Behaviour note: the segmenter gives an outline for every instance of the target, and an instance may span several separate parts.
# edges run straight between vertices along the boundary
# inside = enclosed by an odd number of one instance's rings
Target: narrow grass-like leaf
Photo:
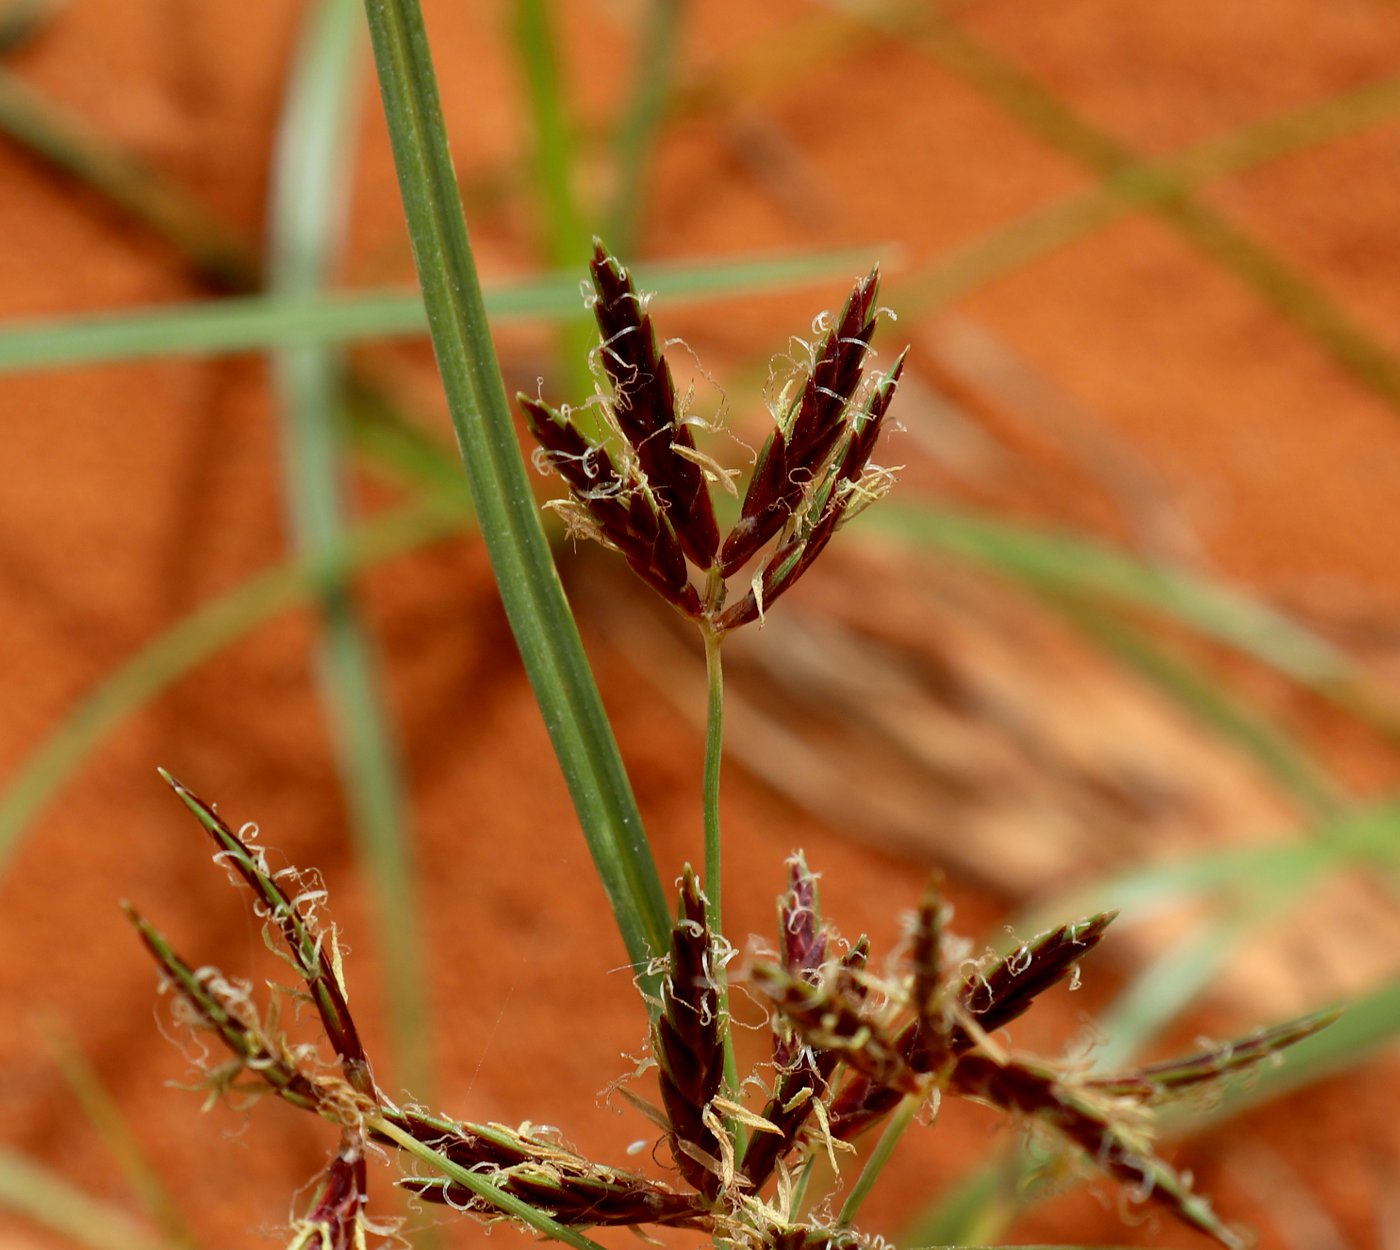
[[[1109,1068],[1124,1065],[1194,1002],[1215,979],[1244,939],[1298,904],[1317,883],[1315,878],[1299,873],[1276,875],[1241,891],[1227,906],[1171,944],[1160,949],[1098,1021],[1106,1041],[1095,1052],[1096,1063]]]
[[[631,959],[640,970],[666,949],[670,926],[669,911],[637,807],[543,534],[496,361],[445,134],[421,11],[411,0],[366,0],[373,46],[408,225],[439,366],[482,529],[504,605],[602,881]]]
[[[88,123],[55,103],[16,75],[0,69],[0,131],[83,184],[92,187],[132,216],[175,244],[206,278],[227,289],[246,290],[257,284],[256,265],[247,246],[186,193],[140,159],[118,147]]]
[[[6,57],[16,52],[38,35],[57,14],[63,0],[12,0],[0,15],[0,57]]]
[[[1021,1151],[1003,1148],[955,1184],[946,1188],[901,1231],[900,1244],[934,1247],[969,1246],[987,1242],[1000,1236],[1011,1223],[1019,1209],[1019,1194],[1025,1178]]]
[[[1224,739],[1234,744],[1309,817],[1317,820],[1337,815],[1353,797],[1343,784],[1283,728],[1232,695],[1217,678],[1178,655],[1119,614],[1082,600],[1068,599],[1048,591],[1042,596],[1101,651],[1112,655]]]
[[[573,188],[572,151],[563,87],[564,75],[553,23],[554,5],[548,0],[520,0],[513,8],[513,33],[517,57],[522,71],[534,134],[532,165],[544,247],[550,266],[561,271],[580,271],[589,258],[591,234],[585,234]]]
[[[1319,878],[1322,874],[1352,866],[1374,865],[1379,868],[1400,867],[1400,804],[1389,801],[1353,810],[1334,821],[1315,826],[1298,836],[1274,837],[1259,845],[1211,847],[1189,856],[1109,875],[1087,887],[1077,888],[1037,911],[1038,916],[1107,906],[1110,899],[1136,921],[1168,906],[1211,893],[1230,895],[1238,891],[1240,883],[1273,878]]]
[[[382,290],[351,294],[238,296],[199,302],[0,323],[0,373],[138,359],[233,354],[264,349],[401,337],[419,337],[427,331],[427,317],[418,292]],[[663,263],[636,267],[637,282],[675,303],[702,302],[795,287],[860,267],[879,246],[865,248]],[[579,271],[498,283],[483,294],[491,320],[566,320],[580,313]]]
[[[1388,78],[1255,123],[1206,141],[1181,153],[1127,164],[1089,190],[1060,200],[947,252],[894,283],[896,301],[906,316],[925,317],[1050,253],[1138,211],[1211,182],[1384,121],[1400,113],[1400,78]]]
[[[890,1117],[843,1204],[838,1217],[839,1227],[849,1227],[892,1157],[896,1146],[910,1126],[921,1104],[919,1099],[910,1097],[903,1100]]]

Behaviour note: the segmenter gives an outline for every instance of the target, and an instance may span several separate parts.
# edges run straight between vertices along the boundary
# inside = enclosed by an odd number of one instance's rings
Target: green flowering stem
[[[722,843],[719,809],[724,697],[721,653],[722,633],[706,628],[704,632],[708,694],[703,799],[705,846],[705,868],[704,883],[710,926],[715,933],[723,935],[721,906],[722,888]],[[732,1098],[737,1096],[739,1081],[731,1030],[727,1028],[723,1032],[724,1076],[727,1095]],[[716,967],[714,974],[717,986],[719,1010],[725,1020],[729,1020],[729,998],[724,967]],[[738,1156],[742,1157],[746,1143],[746,1134],[741,1124],[732,1121],[729,1126]]]
[[[919,1097],[907,1096],[900,1104],[891,1117],[861,1172],[850,1194],[841,1208],[838,1219],[838,1228],[850,1227],[858,1211],[891,1157],[899,1140],[910,1125],[923,1100]]]
[[[703,810],[705,845],[704,889],[708,903],[710,925],[715,931],[722,933],[722,848],[719,809],[724,700],[721,652],[722,634],[705,628],[704,633],[708,696],[703,795]]]

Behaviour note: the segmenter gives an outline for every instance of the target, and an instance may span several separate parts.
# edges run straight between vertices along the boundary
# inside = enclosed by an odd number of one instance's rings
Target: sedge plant
[[[819,318],[803,364],[775,389],[772,432],[758,454],[731,527],[722,534],[712,490],[731,485],[730,473],[699,448],[647,310],[625,267],[598,244],[591,266],[599,397],[576,410],[521,395],[519,403],[537,443],[536,464],[563,479],[568,495],[551,503],[575,533],[599,539],[700,632],[712,680],[704,791],[705,875],[683,866],[666,940],[638,970],[651,1013],[649,1066],[655,1070],[655,1096],[627,1092],[655,1125],[672,1169],[662,1180],[580,1155],[553,1131],[458,1120],[385,1093],[350,1012],[336,931],[321,918],[325,893],[313,875],[273,869],[251,826],[236,831],[182,783],[168,780],[215,842],[218,857],[253,894],[255,907],[300,981],[290,996],[314,1009],[326,1045],[290,1042],[276,1002],[258,1005],[248,985],[182,958],[146,919],[130,913],[187,1026],[215,1037],[228,1057],[205,1074],[215,1094],[267,1092],[337,1125],[341,1143],[291,1243],[295,1247],[358,1247],[381,1229],[368,1204],[368,1156],[396,1150],[411,1162],[398,1184],[423,1200],[489,1220],[506,1220],[579,1247],[596,1228],[681,1229],[726,1245],[759,1248],[861,1245],[854,1218],[900,1134],[947,1096],[976,1100],[1063,1141],[1124,1185],[1230,1248],[1245,1243],[1152,1147],[1154,1107],[1259,1064],[1327,1023],[1327,1013],[1292,1022],[1181,1060],[1107,1076],[1013,1050],[1004,1031],[1047,989],[1071,977],[1104,937],[1115,913],[1097,912],[1047,930],[1005,955],[970,958],[970,945],[952,934],[936,881],[913,911],[906,944],[877,963],[865,939],[845,943],[819,907],[816,876],[799,852],[788,861],[773,943],[736,973],[768,1009],[771,1046],[763,1061],[739,1079],[730,1043],[727,993],[733,944],[722,931],[719,805],[723,639],[756,623],[816,561],[838,527],[885,492],[891,473],[873,461],[905,361],[903,352],[884,373],[867,367],[879,315],[877,271],[859,280],[837,315]],[[859,1137],[882,1132],[854,1183],[826,1194],[808,1184],[820,1159],[841,1167]]]
[[[772,428],[742,492],[703,444],[626,267],[598,243],[591,264],[598,397],[574,410],[522,395],[518,404],[537,443],[536,464],[561,478],[568,494],[553,504],[574,531],[603,542],[701,634],[710,681],[703,796],[703,873],[678,865],[674,908],[667,897],[541,532],[490,340],[440,117],[421,15],[412,0],[366,0],[380,81],[438,361],[498,585],[597,866],[633,961],[647,1014],[655,1091],[628,1091],[654,1124],[670,1168],[659,1178],[584,1156],[556,1131],[462,1120],[387,1094],[350,1011],[337,931],[324,919],[325,893],[315,875],[273,867],[252,826],[235,827],[182,783],[166,778],[216,844],[216,858],[251,892],[269,941],[291,965],[297,984],[260,1003],[247,983],[186,959],[134,908],[130,913],[185,1026],[212,1037],[225,1058],[204,1073],[212,1096],[270,1094],[335,1125],[340,1143],[291,1239],[292,1247],[349,1250],[386,1231],[370,1204],[368,1162],[376,1153],[398,1153],[409,1166],[399,1184],[423,1200],[589,1250],[597,1228],[668,1229],[728,1246],[793,1250],[864,1243],[854,1220],[901,1134],[948,1096],[978,1101],[1060,1141],[1140,1196],[1232,1248],[1245,1242],[1153,1147],[1154,1108],[1260,1064],[1329,1022],[1325,1012],[1174,1062],[1109,1075],[1014,1050],[1005,1031],[1048,988],[1072,977],[1104,937],[1114,913],[1099,911],[1049,929],[1005,954],[976,958],[953,932],[936,881],[914,908],[901,949],[877,954],[864,939],[845,942],[819,907],[816,876],[799,853],[787,862],[773,943],[735,971],[723,922],[719,776],[723,718],[722,644],[735,629],[755,627],[819,557],[839,526],[879,498],[892,478],[875,460],[906,357],[876,372],[870,346],[881,316],[877,270],[858,280],[838,313],[823,316],[771,398]],[[741,1078],[730,1042],[729,984],[737,976],[767,1009],[771,1044],[766,1058]],[[857,1138],[880,1133],[862,1169],[824,1193],[812,1180],[824,1158],[839,1178]],[[324,1043],[293,1042],[283,1021],[287,998],[312,1010]],[[714,494],[731,488],[738,516],[724,532]]]

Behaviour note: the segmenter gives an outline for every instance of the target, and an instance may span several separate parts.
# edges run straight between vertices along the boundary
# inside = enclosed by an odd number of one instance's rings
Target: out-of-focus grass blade
[[[565,94],[566,76],[559,52],[554,23],[555,5],[549,0],[518,0],[512,5],[514,44],[525,84],[533,134],[530,165],[544,254],[551,269],[585,275],[591,251],[591,232],[585,229],[574,189],[574,149]],[[593,318],[580,303],[573,317],[560,324],[558,335],[558,376],[555,386],[572,399],[580,401],[591,391],[588,357],[594,342]]]
[[[230,290],[247,290],[256,284],[257,275],[247,247],[185,193],[135,156],[116,147],[89,124],[53,102],[17,76],[0,69],[0,131],[82,183],[93,188],[177,246],[207,278]]]
[[[861,527],[957,556],[1041,590],[1082,597],[1109,605],[1157,612],[1276,670],[1392,734],[1400,733],[1400,715],[1385,705],[1348,656],[1311,631],[1247,595],[1197,573],[1145,562],[1086,538],[1046,532],[961,511],[933,506],[910,506],[890,502],[868,512]]]
[[[675,54],[684,0],[649,0],[634,65],[631,92],[615,136],[615,181],[612,202],[606,221],[606,242],[615,255],[626,257],[635,249],[645,202],[646,174],[656,137],[667,108],[667,97],[675,65]]]
[[[428,329],[420,294],[406,291],[378,291],[354,294],[244,296],[159,307],[0,323],[0,373],[117,361],[178,356],[218,356],[266,349],[402,337],[421,337]],[[860,248],[653,264],[632,267],[639,285],[679,305],[799,287],[831,275],[859,271],[874,255],[889,256],[891,248],[876,245]],[[582,305],[582,270],[498,283],[483,293],[491,320],[564,320],[577,316]]]
[[[1278,873],[1265,883],[1252,888],[1158,953],[1139,973],[1097,1022],[1105,1041],[1094,1052],[1095,1063],[1106,1070],[1124,1066],[1202,994],[1248,935],[1281,916],[1300,901],[1316,882],[1311,877]]]
[[[55,1171],[43,1167],[18,1152],[0,1144],[0,1209],[7,1209],[60,1237],[91,1250],[179,1250],[174,1245],[139,1224],[125,1211],[89,1194]]]
[[[163,1231],[166,1242],[174,1250],[195,1250],[198,1242],[159,1172],[146,1156],[127,1119],[113,1100],[96,1072],[67,1036],[54,1035],[50,1039],[50,1046],[60,1071],[87,1119],[99,1132],[126,1180],[155,1224]]]
[[[33,751],[17,771],[8,778],[0,798],[0,872],[26,826],[83,759],[117,725],[195,667],[281,613],[311,601],[325,578],[348,577],[354,570],[374,565],[459,529],[465,521],[461,509],[448,510],[425,500],[361,524],[348,532],[341,550],[295,560],[250,578],[222,596],[192,611],[108,674]]]
[[[1114,656],[1240,750],[1307,813],[1315,819],[1337,814],[1348,798],[1343,786],[1288,733],[1229,694],[1219,681],[1155,641],[1123,617],[1085,602],[1046,592],[1042,597],[1103,652]]]
[[[1237,278],[1393,410],[1400,411],[1400,360],[1342,304],[1332,299],[1323,288],[1194,194],[1193,189],[1161,168],[1155,176],[1167,185],[1143,202],[1206,259]],[[902,32],[914,44],[1029,133],[1111,185],[1112,181],[1144,166],[1129,148],[1076,113],[1072,107],[947,15],[941,3],[918,5],[915,20],[902,23]],[[879,9],[872,11],[873,20],[880,20]]]
[[[426,1098],[431,1078],[430,1037],[419,914],[413,878],[411,821],[387,710],[379,693],[374,650],[347,582],[327,580],[320,589],[321,634],[316,643],[319,685],[355,839],[374,904],[375,939],[384,958],[383,979],[393,1053],[405,1083]],[[342,244],[351,170],[351,142],[358,113],[357,77],[363,33],[359,0],[322,0],[311,9],[289,79],[273,162],[270,199],[268,285],[271,292],[304,298],[324,289]],[[342,545],[346,521],[341,423],[348,383],[339,353],[327,345],[275,348],[270,359],[279,403],[285,504],[296,548],[311,560]]]
[[[1002,1149],[983,1165],[953,1188],[944,1192],[900,1232],[898,1245],[946,1247],[980,1244],[999,1236],[1010,1223],[1018,1209],[1017,1190],[1023,1178],[1019,1151]]]
[[[942,255],[891,283],[886,294],[905,316],[926,316],[1056,250],[1158,202],[1319,143],[1352,133],[1400,114],[1400,78],[1388,78],[1221,135],[1181,153],[1156,159],[1132,162],[1087,191],[1049,205]]]
[[[422,14],[413,0],[365,0],[381,90],[416,265],[432,327],[435,351],[479,521],[505,609],[593,857],[630,958],[642,970],[667,947],[670,912],[632,790],[543,533],[497,363],[446,137]]]
[[[1206,1115],[1207,1121],[1214,1123],[1365,1062],[1386,1047],[1392,1047],[1400,1037],[1400,980],[1394,980],[1367,994],[1344,1004],[1340,1017],[1324,1029],[1284,1052],[1276,1063],[1264,1066],[1252,1080],[1232,1084]]]
[[[16,51],[37,35],[56,15],[65,0],[11,0],[0,13],[0,56],[8,56]]]
[[[563,96],[564,78],[553,25],[553,4],[548,0],[519,0],[513,7],[513,31],[517,58],[523,73],[534,132],[532,166],[543,233],[544,250],[551,267],[564,272],[574,270],[582,276],[591,250],[573,190],[572,152],[567,109]]]
[[[1370,864],[1389,867],[1400,865],[1400,802],[1390,801],[1354,811],[1287,841],[1272,839],[1259,845],[1214,848],[1188,857],[1112,875],[1040,909],[1026,927],[1066,915],[1115,907],[1125,913],[1125,923],[1146,917],[1166,907],[1204,894],[1234,892],[1242,881],[1256,881],[1274,874],[1318,877],[1331,870]]]
[[[443,506],[460,509],[469,516],[472,512],[470,494],[459,457],[452,445],[410,419],[376,390],[351,383],[347,413],[349,420],[348,436],[367,470],[415,492],[428,492]]]

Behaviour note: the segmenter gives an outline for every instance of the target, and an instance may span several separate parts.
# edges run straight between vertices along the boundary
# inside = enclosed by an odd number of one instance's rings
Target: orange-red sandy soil
[[[972,0],[946,9],[955,25],[884,33],[815,2],[684,5],[675,103],[647,179],[637,260],[860,245],[887,270],[882,356],[913,345],[883,461],[908,465],[898,498],[962,504],[1083,530],[1236,582],[1358,656],[1382,701],[1395,695],[1400,613],[1400,374],[1382,364],[1367,382],[1278,307],[1257,280],[1283,265],[1384,350],[1400,350],[1400,120],[1387,117],[1205,183],[1166,216],[1140,209],[950,299],[929,299],[920,275],[970,241],[1097,185],[1088,158],[1166,157],[1393,74],[1400,59],[1400,7],[1379,1]],[[837,924],[890,950],[931,866],[942,865],[960,929],[982,943],[1014,915],[1108,872],[1300,826],[1300,810],[1242,754],[1002,581],[875,542],[863,518],[732,656],[726,917],[732,934],[769,933],[786,854],[805,845]],[[165,765],[294,862],[321,869],[346,943],[354,1006],[373,1052],[388,1047],[370,908],[314,680],[315,617],[301,608],[255,630],[122,720],[29,822],[0,879],[0,1143],[142,1219],[130,1182],[60,1071],[64,1047],[90,1063],[203,1246],[273,1245],[335,1143],[329,1127],[282,1104],[201,1114],[185,1056],[161,1034],[153,971],[117,906],[133,898],[192,960],[271,977],[256,926],[154,769]],[[390,561],[356,583],[378,652],[409,797],[439,1104],[464,1119],[557,1124],[578,1148],[618,1163],[650,1125],[600,1093],[643,1049],[644,1021],[475,535],[460,535]],[[163,629],[287,554],[276,401],[265,360],[247,356],[49,370],[4,377],[0,485],[0,776],[13,776],[84,696]],[[279,107],[305,3],[130,0],[62,6],[2,68],[173,184],[258,250]],[[1269,1250],[1400,1246],[1400,1070],[1384,1057],[1167,1150]],[[666,881],[700,853],[701,656],[600,553],[563,548],[562,565]],[[214,297],[181,250],[96,191],[7,139],[0,142],[0,317],[17,318]],[[524,172],[530,138],[505,3],[429,2],[449,128],[487,281],[540,268],[539,225]],[[1400,972],[1400,920],[1385,882],[1342,874],[1253,936],[1173,1036],[1224,1035],[1377,987]],[[725,390],[733,419],[754,436],[764,356],[843,297],[844,275],[735,306],[652,307]],[[1400,772],[1385,739],[1252,665],[1194,651],[1361,797],[1378,797]],[[911,1217],[1016,1134],[979,1110],[949,1105],[935,1128],[908,1136],[861,1224],[895,1239]],[[409,282],[412,272],[381,114],[366,63],[343,285]],[[630,76],[641,3],[562,4],[564,69],[580,132],[605,136]],[[1197,1247],[1206,1241],[1097,1182],[1028,1213],[1000,1240]],[[1174,930],[1128,914],[1073,996],[1057,990],[1012,1041],[1058,1051]],[[438,438],[449,428],[424,340],[358,350],[352,359]],[[1016,119],[986,94],[986,49],[1112,142],[1071,148],[1060,114]],[[527,327],[499,338],[511,383],[557,394],[551,333]],[[586,202],[608,195],[609,154],[594,142],[576,170]],[[70,1244],[0,1208],[0,1247]],[[356,509],[387,508],[405,489],[356,468]],[[674,351],[683,386],[695,372],[698,410],[717,401],[683,348]],[[452,1218],[442,1244],[479,1244],[480,1226]],[[391,1169],[374,1167],[375,1203],[391,1211]]]

